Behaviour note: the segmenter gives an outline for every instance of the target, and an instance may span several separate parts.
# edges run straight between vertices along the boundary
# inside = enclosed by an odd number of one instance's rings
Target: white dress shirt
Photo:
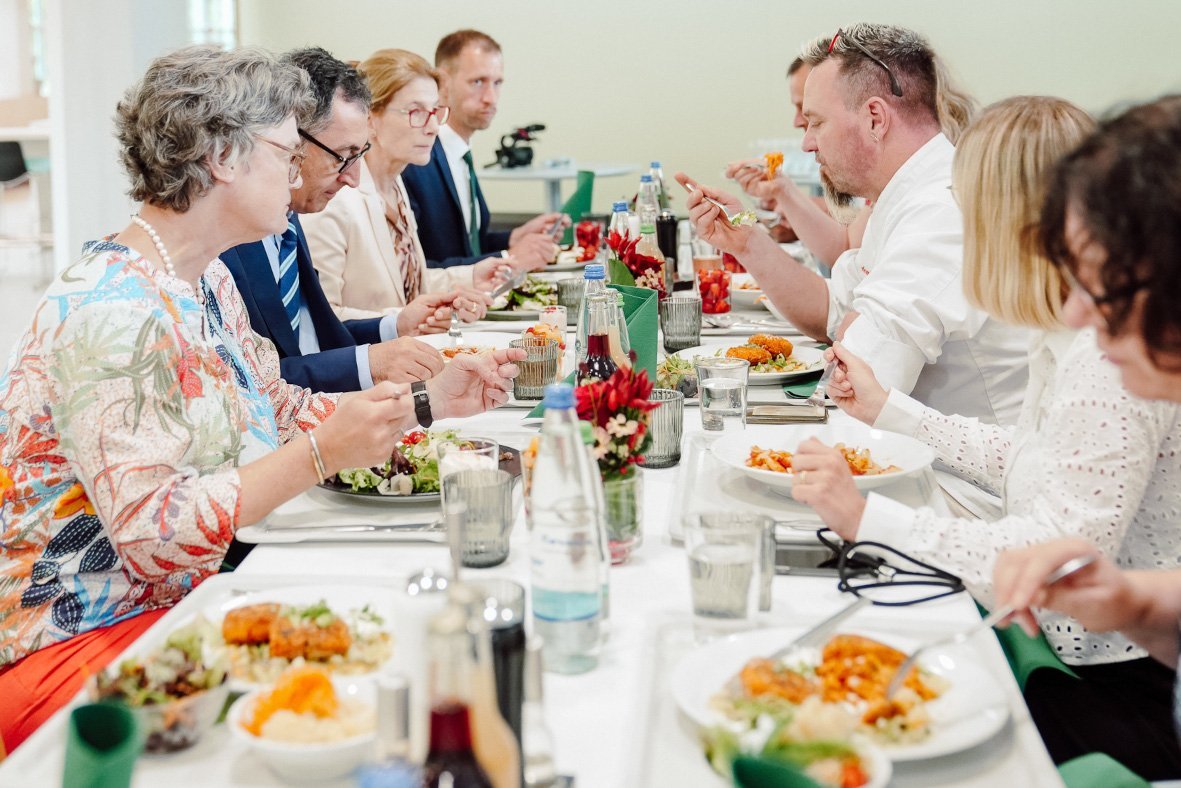
[[[470,176],[468,166],[462,157],[471,149],[470,144],[448,125],[442,125],[439,129],[438,138],[448,163],[457,192],[466,227],[470,235],[474,221],[478,232],[480,218],[478,212],[474,218],[471,211],[472,200]]]
[[[829,286],[828,334],[833,337],[846,314],[855,310],[860,316],[848,327],[842,341],[852,351],[866,360],[883,386],[907,393],[938,411],[976,417],[988,423],[1014,424],[1026,385],[1029,332],[1000,323],[967,303],[962,286],[963,218],[949,188],[954,147],[939,133],[921,148],[895,173],[875,204],[860,248],[847,251],[835,262]]]
[[[301,293],[301,302],[298,340],[301,355],[318,354],[321,350],[310,313]],[[369,360],[369,343],[357,345],[355,351],[359,382],[362,389],[369,389],[374,385]],[[274,279],[277,283],[280,277],[279,246],[281,235],[272,235],[264,238],[262,242],[269,261]],[[379,335],[382,340],[386,341],[397,338],[396,315],[390,315],[383,318],[379,324]]]
[[[1001,550],[1032,545],[1062,536],[1080,536],[1095,544],[1124,569],[1175,569],[1181,567],[1181,474],[1177,474],[1181,439],[1181,404],[1135,399],[1121,385],[1118,370],[1099,352],[1093,331],[1040,333],[1030,353],[1030,381],[1016,427],[1001,427],[965,417],[944,415],[895,390],[873,426],[910,435],[929,445],[941,461],[972,482],[1002,493],[1004,516],[994,521],[939,516],[928,508],[914,509],[874,493],[869,495],[857,539],[882,542],[962,576],[975,597],[990,607],[994,561]],[[1060,658],[1068,664],[1099,664],[1139,658],[1147,654],[1118,633],[1089,633],[1073,619],[1048,611],[1037,611],[1038,621]]]

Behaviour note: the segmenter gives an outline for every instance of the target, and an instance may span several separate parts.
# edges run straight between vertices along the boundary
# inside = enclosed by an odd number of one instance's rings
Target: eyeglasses
[[[1071,269],[1062,264],[1059,269],[1065,283],[1071,291],[1077,293],[1104,318],[1109,334],[1116,334],[1119,327],[1118,323],[1114,320],[1113,306],[1125,303],[1150,285],[1145,280],[1136,280],[1123,287],[1117,288],[1102,295],[1097,295],[1081,283]]]
[[[362,149],[358,152],[349,156],[343,156],[324,144],[302,129],[297,130],[301,137],[326,153],[340,164],[337,173],[344,174],[348,169],[365,155],[371,149],[371,143],[367,141]]]
[[[841,544],[831,536],[832,532],[825,529],[817,532],[819,541],[837,553],[838,589],[866,599],[879,606],[910,606],[956,594],[964,590],[963,582],[958,576],[905,554],[885,544],[867,541]]]
[[[415,108],[407,110],[390,107],[390,111],[396,112],[407,116],[411,128],[421,128],[425,127],[431,116],[435,116],[440,125],[445,124],[449,118],[450,110],[449,106],[437,106],[432,110],[428,110],[420,108]]]
[[[306,153],[296,148],[289,147],[269,139],[261,135],[256,134],[255,137],[290,155],[289,174],[289,184],[294,184],[298,181],[303,161],[306,157]]]
[[[887,73],[892,94],[898,97],[902,97],[903,93],[900,84],[889,66],[883,61],[877,57],[861,44],[851,39],[846,36],[844,40],[847,44],[853,47],[883,69]],[[831,42],[828,48],[828,54],[832,54],[839,38],[843,35],[843,29],[838,29]]]

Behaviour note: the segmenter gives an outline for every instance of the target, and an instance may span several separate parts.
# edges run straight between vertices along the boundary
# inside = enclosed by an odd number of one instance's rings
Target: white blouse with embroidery
[[[992,569],[1001,550],[1030,545],[1065,536],[1080,536],[1094,542],[1122,568],[1173,569],[1181,566],[1181,405],[1133,398],[1121,385],[1118,370],[1100,354],[1093,331],[1041,334],[1030,351],[1030,381],[1017,425],[1013,429],[984,424],[975,419],[941,414],[894,390],[873,426],[910,435],[928,444],[947,467],[981,487],[998,492],[1004,500],[1004,517],[994,522],[937,516],[931,509],[913,509],[876,494],[870,494],[857,538],[882,542],[959,574],[982,604],[990,605]],[[1081,665],[1119,662],[1147,655],[1119,633],[1090,633],[1070,617],[1041,610],[1037,616],[1048,639],[1064,663]]]

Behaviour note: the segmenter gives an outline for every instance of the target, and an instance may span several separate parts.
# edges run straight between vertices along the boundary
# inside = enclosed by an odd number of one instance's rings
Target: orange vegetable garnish
[[[286,710],[299,714],[311,713],[320,718],[335,716],[339,705],[335,690],[326,672],[317,668],[302,667],[290,669],[282,674],[271,692],[259,697],[254,706],[251,718],[243,721],[243,727],[255,736],[261,736],[263,726],[277,711]]]

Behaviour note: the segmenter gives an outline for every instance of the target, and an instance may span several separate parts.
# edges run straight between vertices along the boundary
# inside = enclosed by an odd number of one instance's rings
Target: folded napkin
[[[789,399],[807,399],[814,392],[819,380],[819,375],[814,378],[809,380],[798,380],[783,386],[783,390]]]
[[[126,706],[112,703],[96,703],[79,706],[71,712],[68,720],[64,770],[62,784],[64,788],[121,788],[130,785],[134,765],[142,746],[142,736],[133,714]]]
[[[1044,668],[1062,671],[1077,679],[1077,674],[1059,659],[1046,638],[1040,631],[1036,637],[1030,637],[1018,626],[1014,625],[1006,628],[997,628],[993,629],[1019,686],[1023,691],[1030,675],[1037,669]],[[987,616],[988,610],[976,605],[982,617]]]
[[[732,763],[734,783],[737,788],[819,788],[817,783],[795,768],[781,762],[753,756],[737,756]]]
[[[1150,784],[1119,762],[1104,753],[1095,752],[1075,758],[1060,765],[1058,770],[1067,788],[1149,788]]]

